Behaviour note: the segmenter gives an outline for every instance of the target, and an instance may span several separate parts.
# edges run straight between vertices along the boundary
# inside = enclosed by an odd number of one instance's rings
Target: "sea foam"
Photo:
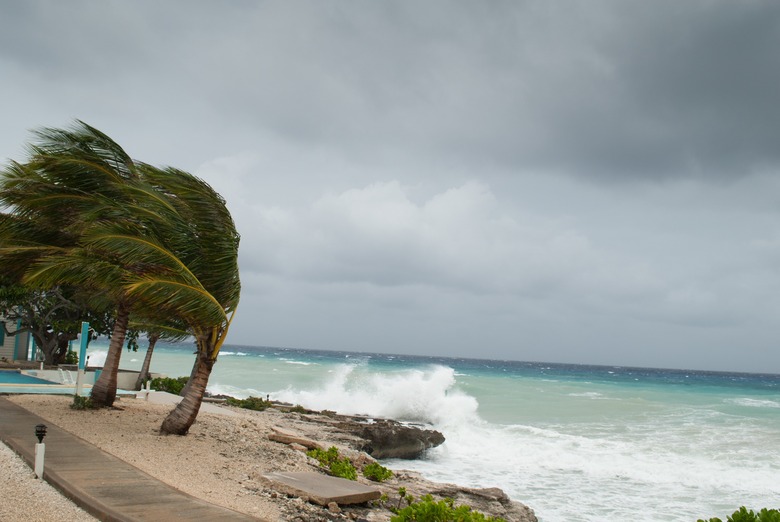
[[[438,425],[459,424],[465,419],[476,420],[477,400],[457,389],[453,369],[441,366],[382,373],[369,371],[364,364],[341,364],[336,367],[321,386],[311,390],[298,390],[290,389],[277,391],[272,394],[277,399],[320,410],[331,410],[347,414],[363,414],[403,421],[428,423]]]
[[[767,400],[747,398],[735,398],[731,399],[726,399],[724,402],[741,406],[756,408],[780,408],[780,402],[772,400]]]

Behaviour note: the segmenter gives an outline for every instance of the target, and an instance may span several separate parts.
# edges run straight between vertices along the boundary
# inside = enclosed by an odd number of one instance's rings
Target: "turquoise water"
[[[238,396],[266,396],[310,407],[429,423],[444,433],[448,440],[421,461],[386,462],[391,467],[419,470],[432,479],[479,487],[501,486],[511,497],[529,504],[543,522],[572,521],[695,521],[698,517],[724,516],[744,504],[754,508],[780,506],[780,375],[765,375],[488,361],[225,346],[213,373],[208,391]],[[161,347],[154,356],[153,369],[173,376],[187,375],[193,361],[191,345]],[[121,367],[139,369],[144,353],[124,353]],[[105,352],[105,346],[96,345],[90,350],[93,365]]]
[[[5,384],[45,384],[49,385],[53,382],[26,375],[14,370],[0,370],[0,383]]]

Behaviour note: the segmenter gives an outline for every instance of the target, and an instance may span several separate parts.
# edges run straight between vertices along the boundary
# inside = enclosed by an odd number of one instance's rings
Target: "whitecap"
[[[741,406],[749,407],[762,408],[780,408],[780,402],[772,400],[761,399],[743,398],[735,398],[733,399],[726,399],[724,402]]]
[[[230,385],[226,385],[218,383],[210,383],[207,387],[207,391],[213,395],[225,395],[241,399],[245,399],[251,396],[256,397],[266,397],[267,394],[252,388],[241,388]]]
[[[575,397],[581,397],[592,398],[596,399],[599,398],[603,398],[603,394],[596,392],[583,392],[581,393],[569,393],[568,396]]]
[[[445,424],[466,424],[477,421],[478,400],[456,389],[455,372],[451,367],[433,366],[423,369],[412,369],[393,372],[374,372],[363,364],[342,364],[337,366],[320,388],[312,390],[281,390],[271,394],[281,400],[319,410],[331,410],[347,414],[366,414],[376,417],[391,418],[402,421],[422,422],[440,425]]]

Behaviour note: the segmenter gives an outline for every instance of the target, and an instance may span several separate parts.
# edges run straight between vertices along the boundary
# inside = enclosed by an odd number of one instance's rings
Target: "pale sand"
[[[313,461],[303,453],[268,439],[272,426],[283,427],[318,441],[326,447],[336,444],[345,454],[356,453],[344,444],[343,434],[309,421],[298,413],[285,413],[271,409],[263,412],[226,408],[231,415],[220,415],[202,410],[187,436],[160,436],[158,431],[162,421],[174,406],[167,404],[153,404],[140,399],[126,398],[117,401],[112,409],[77,411],[70,409],[71,396],[17,395],[8,398],[43,418],[182,491],[212,503],[267,520],[293,520],[300,516],[305,520],[316,520],[320,509],[300,499],[277,495],[260,476],[265,473],[279,471],[316,471]],[[368,513],[370,520],[388,520],[389,512]],[[59,516],[42,520],[83,520],[79,518],[66,518]],[[27,467],[25,473],[32,475]]]

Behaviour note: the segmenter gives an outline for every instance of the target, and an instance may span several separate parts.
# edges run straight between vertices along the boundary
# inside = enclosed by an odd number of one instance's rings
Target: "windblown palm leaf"
[[[12,210],[10,216],[0,221],[0,266],[19,260],[26,268],[26,280],[37,285],[67,283],[89,288],[112,298],[117,304],[117,323],[106,365],[114,375],[122,345],[116,349],[114,341],[121,342],[130,315],[152,322],[156,315],[166,317],[165,324],[186,324],[198,345],[198,359],[208,368],[196,387],[201,395],[185,402],[198,408],[206,380],[226,335],[239,300],[240,288],[237,259],[239,236],[225,202],[207,183],[188,173],[172,168],[161,169],[135,161],[107,135],[80,121],[70,130],[46,129],[37,132],[38,142],[30,147],[31,157],[27,164],[11,163],[0,180],[0,203]],[[37,238],[25,239],[24,224],[31,224]]]
[[[229,311],[236,308],[240,292],[240,282],[238,274],[237,254],[240,237],[223,198],[206,183],[198,178],[186,172],[174,168],[158,169],[145,164],[138,166],[145,180],[167,194],[179,217],[182,221],[174,228],[178,234],[168,239],[175,251],[197,276],[203,286]]]

